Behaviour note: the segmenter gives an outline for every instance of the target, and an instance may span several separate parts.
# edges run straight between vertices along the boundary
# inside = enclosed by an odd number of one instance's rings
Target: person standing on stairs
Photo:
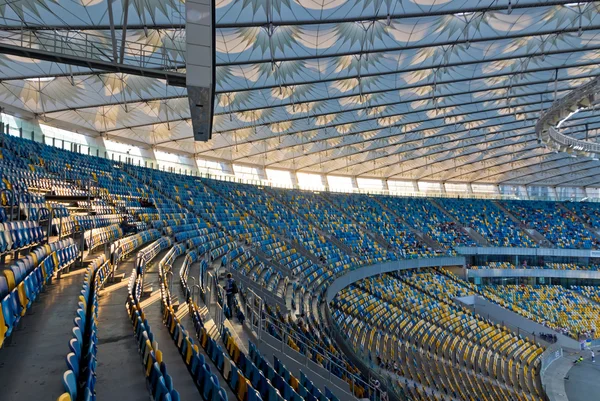
[[[226,293],[226,298],[227,306],[229,310],[229,314],[228,318],[232,318],[234,313],[233,308],[233,299],[235,295],[238,291],[237,286],[233,278],[231,273],[228,273],[227,276],[224,288]]]

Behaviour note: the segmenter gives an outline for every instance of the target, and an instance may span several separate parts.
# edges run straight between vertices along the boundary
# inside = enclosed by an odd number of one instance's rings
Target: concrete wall
[[[466,269],[467,277],[536,277],[559,278],[597,279],[600,279],[600,271],[572,270],[544,269]]]
[[[467,270],[463,267],[465,266],[445,266],[444,269],[452,273],[462,279],[466,279],[467,275]]]
[[[534,340],[532,333],[552,333],[557,335],[558,344],[570,348],[578,348],[580,343],[569,337],[565,336],[546,327],[498,305],[478,295],[474,295],[474,305],[469,301],[464,304],[479,315],[496,323],[505,325],[506,327],[519,334],[532,340]],[[535,341],[539,341],[536,335]],[[462,302],[461,298],[456,299]]]
[[[521,248],[499,247],[457,247],[456,250],[460,255],[507,255],[530,256],[549,256],[572,257],[592,257],[596,258],[600,257],[600,251],[596,250],[557,249],[551,248]]]
[[[261,353],[265,357],[272,362],[274,356],[281,361],[294,376],[300,379],[300,371],[304,372],[309,379],[324,393],[326,387],[329,389],[342,401],[353,400],[358,400],[355,396],[349,392],[349,384],[332,374],[326,369],[321,366],[316,364],[303,355],[286,346],[282,346],[282,342],[270,335],[263,335],[260,341],[256,342]]]
[[[465,267],[465,257],[441,257],[439,258],[430,258],[416,259],[392,261],[360,268],[349,272],[335,279],[333,283],[327,288],[326,295],[326,299],[329,304],[336,294],[344,288],[359,280],[373,276],[395,271],[409,269],[413,269],[423,267],[441,267],[454,266]]]

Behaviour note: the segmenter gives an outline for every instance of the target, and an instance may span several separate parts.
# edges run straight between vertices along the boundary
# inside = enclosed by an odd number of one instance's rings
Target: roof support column
[[[109,19],[113,52],[113,62],[116,63],[118,62],[117,53],[117,43],[115,29],[113,10],[113,4],[114,0],[108,0],[107,4]]]
[[[321,182],[327,192],[330,188],[329,187],[327,177],[325,174],[319,174],[319,176],[321,180]]]
[[[294,189],[298,189],[299,187],[298,183],[297,172],[295,171],[290,171],[290,178],[292,186]]]
[[[417,180],[412,180],[413,189],[415,193],[419,193],[420,192],[419,187]]]
[[[215,91],[215,10],[214,0],[189,0],[185,2],[186,20],[186,66],[187,70],[186,81],[194,139],[198,141],[207,141],[212,138],[213,102]]]
[[[129,0],[123,0],[124,2],[124,14],[122,24],[121,48],[120,51],[120,63],[122,64],[124,61],[124,55],[126,43],[126,38],[128,19]],[[112,24],[111,27],[113,26]]]
[[[357,178],[356,176],[352,176],[351,179],[352,192],[360,192],[359,186],[358,185]]]
[[[382,191],[383,189],[384,193],[389,194],[389,190],[388,181],[387,179],[382,179]]]

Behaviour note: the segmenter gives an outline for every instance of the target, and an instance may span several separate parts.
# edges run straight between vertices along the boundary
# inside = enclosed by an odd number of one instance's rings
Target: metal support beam
[[[129,1],[130,0],[124,0],[123,10],[124,10],[123,22],[122,29],[121,42],[120,61],[121,65],[124,62],[125,50],[128,19]]]
[[[108,0],[107,3],[108,13],[110,25],[111,38],[112,42],[113,60],[114,64],[118,62],[117,53],[117,41],[116,37],[114,20],[113,11],[113,4],[114,0]],[[125,43],[123,43],[124,47]]]
[[[158,69],[154,69],[125,64],[111,63],[106,61],[83,58],[75,55],[52,52],[39,49],[16,46],[4,43],[0,43],[0,53],[29,58],[59,63],[75,65],[92,69],[115,73],[122,73],[166,80],[168,85],[186,87],[186,75],[182,73]],[[185,68],[183,66],[173,66],[173,69]]]
[[[399,19],[420,18],[438,16],[448,16],[460,13],[466,14],[475,13],[482,13],[522,9],[532,9],[555,6],[565,6],[574,2],[571,0],[566,0],[562,1],[549,1],[519,4],[519,2],[506,2],[509,4],[502,4],[499,0],[492,5],[475,7],[467,7],[459,8],[450,6],[443,9],[435,10],[427,8],[420,12],[392,14],[386,15],[382,12],[377,15],[364,15],[348,17],[332,18],[325,21],[318,19],[296,20],[276,20],[272,22],[276,26],[295,26],[318,25],[325,23],[330,24],[336,24],[369,21],[385,21]],[[219,23],[218,28],[224,28],[257,27],[262,27],[268,22],[263,18],[257,18],[251,22],[227,23]],[[588,3],[593,3],[593,0],[585,0],[578,2],[583,4]]]

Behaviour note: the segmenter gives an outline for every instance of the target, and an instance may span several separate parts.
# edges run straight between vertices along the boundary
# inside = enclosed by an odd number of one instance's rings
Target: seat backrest
[[[0,275],[0,300],[4,298],[10,291],[9,288],[8,283],[5,277]]]
[[[68,368],[74,372],[75,376],[78,376],[79,370],[79,361],[75,353],[71,352],[67,355],[66,359],[66,363]]]
[[[58,398],[57,401],[72,401],[72,399],[69,393],[67,393],[69,392],[61,394]]]
[[[63,375],[63,385],[66,392],[69,393],[71,400],[75,400],[77,397],[77,385],[75,375],[73,371],[69,370],[67,370]]]

